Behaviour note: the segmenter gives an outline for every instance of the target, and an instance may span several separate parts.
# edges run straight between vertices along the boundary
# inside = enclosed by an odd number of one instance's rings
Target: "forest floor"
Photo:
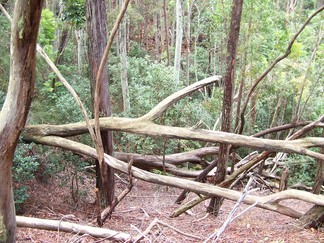
[[[192,209],[190,214],[185,214],[175,218],[169,218],[170,213],[178,206],[174,203],[180,193],[180,189],[146,183],[139,180],[135,182],[132,190],[117,207],[111,218],[106,221],[103,227],[113,230],[125,232],[135,236],[144,231],[155,218],[175,228],[185,234],[178,233],[170,227],[159,224],[150,231],[141,242],[203,242],[221,226],[236,203],[226,199],[217,218],[206,214],[206,205],[202,203]],[[94,219],[94,198],[93,179],[86,179],[79,187],[79,202],[73,202],[71,194],[71,186],[69,182],[63,183],[58,179],[51,179],[46,183],[30,183],[30,197],[24,207],[24,216],[61,220],[86,225]],[[277,213],[256,208],[252,208],[230,224],[221,236],[219,242],[296,243],[302,242],[307,243],[324,242],[324,229],[303,229],[295,226],[295,220]],[[17,242],[111,242],[106,239],[99,239],[84,235],[24,228],[18,228],[17,235]],[[301,211],[306,211],[312,206],[306,203],[293,200],[288,200],[284,203]],[[127,186],[118,178],[117,183],[117,192],[121,191]],[[248,206],[240,205],[239,211],[244,210]],[[188,235],[196,236],[195,239]],[[191,198],[195,195],[189,194]]]

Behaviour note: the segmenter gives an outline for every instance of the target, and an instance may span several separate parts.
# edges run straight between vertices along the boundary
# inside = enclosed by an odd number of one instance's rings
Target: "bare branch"
[[[145,181],[158,184],[171,186],[195,192],[195,193],[210,196],[220,196],[232,200],[238,200],[241,196],[241,192],[207,184],[184,179],[155,174],[133,167],[131,172],[134,177]],[[249,195],[245,197],[244,202],[251,205],[258,201],[256,206],[262,208],[277,212],[291,217],[298,218],[303,214],[280,204],[279,203],[280,201],[288,199],[296,199],[301,200],[319,205],[324,206],[324,196],[320,195],[315,195],[311,193],[291,189],[266,196],[257,196]],[[86,145],[73,141],[59,137],[50,136],[44,137],[35,136],[29,138],[31,141],[47,145],[54,146],[70,150],[77,153],[86,155],[97,159],[96,150]],[[105,162],[115,169],[128,174],[128,168],[126,164],[106,154],[104,155]]]
[[[162,101],[158,104],[150,111],[146,114],[139,118],[142,120],[152,121],[159,117],[166,109],[184,97],[201,88],[213,83],[218,82],[221,80],[221,76],[212,76],[195,83],[171,95]]]
[[[168,227],[180,234],[197,240],[201,240],[201,238],[187,233],[183,232],[176,228],[156,218],[149,224],[149,225],[144,232],[141,233],[140,236],[138,236],[134,242],[134,243],[138,242],[146,236],[151,231],[154,226],[160,224],[166,227]]]
[[[174,138],[192,140],[197,140],[209,142],[214,142],[230,144],[238,146],[243,146],[271,151],[301,154],[324,160],[324,155],[307,149],[310,147],[320,147],[324,146],[324,138],[311,138],[311,137],[289,141],[276,140],[256,138],[242,135],[223,132],[200,129],[196,129],[158,125],[151,122],[143,121],[137,119],[125,118],[108,117],[100,119],[101,127],[102,130],[114,130],[146,135],[168,138]],[[40,135],[41,136],[47,136],[52,135],[65,137],[82,134],[87,132],[87,130],[84,122],[79,122],[79,123],[60,125],[41,125],[29,126],[25,129],[26,131],[24,139],[28,140],[28,136]],[[91,122],[93,126],[93,119]]]

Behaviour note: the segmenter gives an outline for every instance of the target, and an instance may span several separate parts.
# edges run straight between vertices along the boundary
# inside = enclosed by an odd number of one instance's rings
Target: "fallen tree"
[[[198,195],[215,196],[219,196],[236,201],[241,197],[241,192],[212,185],[179,178],[155,174],[133,167],[132,167],[131,172],[132,176],[145,181],[158,184],[171,186],[191,191],[197,193]],[[249,195],[245,197],[244,202],[251,205],[256,203],[256,206],[265,209],[273,211],[295,218],[301,217],[304,214],[300,212],[280,204],[280,201],[288,199],[296,199],[322,206],[324,206],[324,196],[302,191],[290,189],[285,191],[280,192],[265,196],[259,196]],[[30,136],[23,139],[33,142],[67,149],[76,153],[87,155],[93,158],[97,158],[96,150],[86,145],[64,138],[53,136],[47,136],[43,137],[39,136]],[[104,161],[117,170],[127,174],[128,172],[127,164],[112,157],[106,154],[104,156]]]
[[[306,138],[282,141],[278,140],[265,139],[229,133],[192,128],[174,127],[155,124],[153,121],[169,107],[180,99],[205,86],[211,84],[220,79],[220,76],[214,76],[191,85],[173,94],[165,99],[144,116],[137,118],[128,118],[110,117],[100,118],[101,130],[114,130],[146,135],[168,138],[174,138],[205,141],[207,142],[231,144],[237,146],[244,146],[252,148],[267,150],[255,158],[232,173],[220,186],[228,187],[239,175],[249,168],[268,156],[272,151],[277,152],[296,153],[310,156],[319,159],[324,159],[324,155],[307,149],[313,147],[320,147],[324,146],[324,138]],[[79,123],[60,125],[41,125],[27,126],[24,132],[23,139],[27,141],[31,141],[70,150],[75,152],[97,158],[96,150],[90,147],[65,138],[66,137],[87,133],[88,129],[86,122],[79,122]],[[173,186],[204,195],[200,199],[207,198],[211,196],[220,196],[232,200],[236,200],[241,197],[241,193],[237,191],[188,180],[177,178],[153,174],[137,168],[133,167],[131,171],[133,176],[142,180],[159,184]],[[324,205],[324,197],[322,196],[296,190],[288,190],[267,196],[259,197],[250,195],[243,201],[248,204],[258,203],[255,206],[281,213],[294,218],[302,217],[302,213],[285,206],[279,204],[280,201],[293,198],[313,203],[322,206]],[[104,158],[105,162],[115,169],[128,174],[127,164],[105,154]],[[311,129],[322,122],[322,118],[317,121],[307,125],[307,131]],[[87,123],[94,127],[94,121],[91,120]]]
[[[17,227],[24,227],[40,229],[47,230],[72,233],[79,234],[87,234],[94,237],[104,238],[108,240],[122,241],[124,242],[130,239],[131,237],[129,234],[112,230],[105,228],[101,228],[82,225],[63,221],[59,220],[52,220],[35,218],[19,216],[16,216]]]

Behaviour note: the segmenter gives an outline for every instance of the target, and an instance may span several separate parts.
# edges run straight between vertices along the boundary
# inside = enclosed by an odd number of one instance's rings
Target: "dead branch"
[[[276,140],[256,138],[247,136],[223,132],[200,129],[194,130],[190,128],[175,127],[160,125],[138,119],[110,117],[100,118],[101,129],[106,130],[115,130],[145,135],[155,136],[169,138],[174,138],[192,140],[197,140],[209,142],[215,142],[228,144],[232,144],[236,146],[243,146],[271,151],[291,153],[295,153],[309,156],[318,159],[324,160],[324,155],[307,149],[310,147],[320,147],[324,146],[324,138],[315,138],[311,137],[289,141]],[[26,140],[28,136],[48,136],[50,135],[66,137],[82,134],[87,132],[87,129],[83,121],[78,123],[61,125],[41,125],[27,126],[25,137]],[[91,125],[93,125],[93,120],[91,120]]]
[[[147,235],[148,235],[150,231],[151,231],[154,226],[160,224],[166,227],[168,227],[175,231],[176,232],[187,237],[193,238],[197,240],[201,240],[202,239],[198,237],[181,231],[174,227],[156,218],[149,224],[149,225],[144,232],[143,232],[138,236],[134,242],[134,243],[138,242],[142,239]]]
[[[249,207],[245,210],[234,217],[234,215],[237,210],[242,203],[242,202],[247,195],[255,191],[255,189],[249,190],[250,186],[254,178],[250,177],[249,180],[244,189],[242,195],[237,202],[230,213],[229,214],[227,218],[219,230],[216,231],[207,238],[204,242],[205,243],[206,243],[211,239],[213,239],[213,242],[217,242],[217,241],[221,235],[225,230],[228,225],[235,219],[253,207],[257,204],[257,202]]]
[[[241,192],[207,184],[184,179],[155,174],[133,167],[131,171],[133,177],[149,182],[158,184],[171,186],[195,192],[195,193],[210,196],[220,196],[232,200],[237,200],[241,197]],[[320,195],[315,195],[311,193],[291,189],[266,196],[259,196],[249,195],[245,197],[244,202],[251,205],[258,201],[256,206],[262,208],[273,211],[295,218],[298,218],[303,214],[283,205],[279,204],[280,201],[288,199],[296,199],[319,205],[324,206],[324,196]],[[97,159],[96,150],[86,145],[60,137],[49,136],[45,137],[33,136],[35,137],[29,137],[29,141],[32,141],[38,143],[62,148]],[[105,162],[115,169],[124,173],[128,173],[127,164],[112,157],[106,154],[105,155]]]
[[[216,155],[220,152],[218,147],[205,147],[203,148],[202,148],[186,152],[165,155],[165,163],[171,164],[174,165],[180,165],[187,162],[199,164],[204,156],[212,155]],[[115,158],[126,162],[128,157],[132,157],[134,162],[134,165],[138,167],[137,164],[138,163],[144,164],[149,166],[153,163],[158,162],[162,162],[163,160],[163,156],[151,155],[146,155],[131,153],[124,153],[116,152],[114,155]]]
[[[142,120],[149,121],[153,121],[157,118],[169,107],[184,97],[201,88],[213,83],[220,82],[221,80],[221,76],[211,76],[211,77],[204,79],[189,86],[175,93],[174,93],[162,101],[146,114],[139,118]]]
[[[92,227],[68,222],[63,222],[59,220],[52,220],[35,218],[19,216],[16,216],[17,226],[22,227],[34,228],[47,230],[68,232],[69,233],[77,233],[88,234],[91,236],[101,238],[105,238],[113,240],[122,241],[124,242],[131,238],[129,234],[108,229]]]
[[[270,151],[264,151],[259,155],[258,155],[251,160],[251,161],[232,173],[232,174],[221,183],[220,182],[219,186],[224,187],[228,187],[239,175],[245,171],[249,170],[252,166],[254,166],[260,161],[265,159],[270,155]],[[322,116],[322,117],[300,129],[286,140],[287,142],[298,138],[311,130],[315,127],[322,122],[323,122],[324,116]],[[197,197],[183,205],[174,211],[171,215],[174,217],[178,216],[184,212],[189,209],[210,197]]]
[[[273,133],[282,131],[298,127],[303,126],[305,126],[311,123],[312,122],[306,121],[304,122],[299,122],[295,123],[287,124],[282,125],[270,128],[267,129],[252,135],[252,137],[261,137],[270,133]],[[321,126],[321,124],[318,125]]]

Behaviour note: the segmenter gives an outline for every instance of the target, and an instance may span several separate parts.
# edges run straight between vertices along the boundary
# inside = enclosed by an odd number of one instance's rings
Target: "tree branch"
[[[209,196],[220,196],[232,200],[237,200],[241,197],[241,193],[236,191],[207,184],[184,179],[155,174],[133,167],[131,171],[133,177],[149,182],[164,185],[172,186],[194,192],[198,194],[203,194]],[[249,195],[245,197],[244,202],[251,205],[258,202],[256,206],[262,208],[277,212],[291,217],[298,218],[303,214],[278,203],[282,200],[289,199],[296,199],[301,200],[319,205],[324,206],[324,196],[320,195],[315,195],[311,193],[291,189],[270,195],[266,196],[255,196]],[[28,140],[46,145],[54,146],[70,150],[77,153],[89,156],[93,158],[97,159],[96,150],[86,145],[60,137],[50,136],[45,137],[33,136]],[[106,154],[104,156],[105,162],[115,169],[124,173],[128,174],[128,168],[126,164]]]
[[[35,218],[19,216],[16,216],[17,226],[20,227],[24,227],[40,229],[56,231],[61,231],[70,233],[74,233],[89,234],[90,236],[104,238],[112,240],[121,241],[125,242],[132,237],[130,235],[122,232],[119,232],[104,228],[100,228],[88,226],[67,222],[63,222],[59,220],[52,220]]]

